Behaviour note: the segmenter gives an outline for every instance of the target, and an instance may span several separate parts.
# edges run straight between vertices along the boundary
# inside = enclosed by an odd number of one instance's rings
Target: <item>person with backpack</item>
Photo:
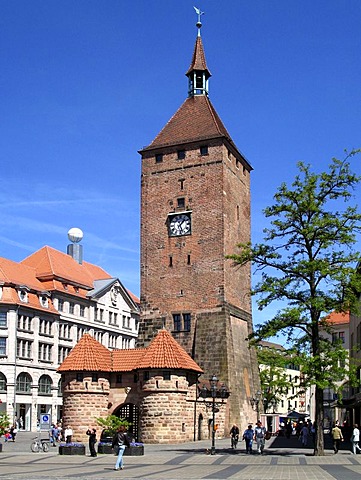
[[[249,424],[247,429],[244,431],[243,436],[244,441],[245,439],[246,447],[246,454],[252,454],[252,450],[253,440],[255,433],[253,429],[251,424]]]
[[[259,420],[256,425],[255,429],[254,430],[254,438],[257,444],[257,451],[259,454],[263,454],[265,443],[266,427],[262,426],[262,422]]]

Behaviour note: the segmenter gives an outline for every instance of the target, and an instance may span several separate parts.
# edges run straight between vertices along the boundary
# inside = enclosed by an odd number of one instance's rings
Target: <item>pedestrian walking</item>
[[[361,449],[359,446],[360,435],[360,431],[358,427],[358,424],[354,424],[353,426],[353,430],[351,438],[352,452],[354,454],[358,453],[355,451],[361,451]]]
[[[303,446],[306,447],[308,443],[309,431],[309,429],[307,425],[305,423],[301,431],[301,441]]]
[[[337,454],[339,450],[341,440],[342,442],[343,440],[343,435],[341,430],[337,424],[336,423],[332,429],[332,433],[333,443],[334,453]]]
[[[113,438],[112,445],[112,446],[117,454],[117,458],[116,463],[114,469],[115,470],[123,469],[124,468],[123,461],[123,455],[124,451],[127,446],[129,447],[130,445],[129,441],[125,432],[125,427],[123,426],[119,426],[116,433]]]
[[[15,442],[16,437],[17,433],[17,429],[15,424],[11,426],[10,431],[11,437],[13,442]]]
[[[250,424],[243,434],[243,439],[245,440],[246,446],[246,454],[252,454],[252,447],[254,435],[255,433],[253,429],[251,424]]]
[[[233,449],[237,447],[237,445],[239,438],[239,430],[238,426],[234,424],[231,429],[230,431],[231,439],[231,448]]]
[[[86,433],[89,437],[89,447],[90,453],[92,457],[96,457],[97,455],[95,448],[95,445],[97,441],[96,436],[96,430],[95,428],[91,429],[89,428]]]
[[[262,426],[262,422],[259,420],[256,425],[255,429],[253,430],[255,431],[254,438],[257,444],[257,451],[259,454],[263,454],[265,443],[266,427]]]

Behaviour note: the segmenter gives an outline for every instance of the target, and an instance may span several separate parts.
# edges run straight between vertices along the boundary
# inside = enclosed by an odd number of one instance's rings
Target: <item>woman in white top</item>
[[[360,438],[360,432],[358,428],[358,424],[354,424],[353,426],[353,430],[351,438],[352,449],[352,453],[355,454],[356,454],[356,450],[357,450],[361,451],[361,448],[360,448],[358,443]]]

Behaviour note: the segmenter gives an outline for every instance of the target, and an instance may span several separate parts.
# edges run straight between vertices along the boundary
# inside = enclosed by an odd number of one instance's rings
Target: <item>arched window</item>
[[[2,373],[0,373],[0,390],[1,392],[5,392],[7,389],[7,381],[5,375]]]
[[[60,378],[58,384],[58,396],[62,396],[62,378]]]
[[[41,395],[51,395],[52,379],[47,375],[42,375],[39,380],[38,387],[38,394]]]
[[[32,381],[32,377],[27,373],[22,373],[18,375],[16,385],[16,392],[19,393],[30,393],[31,391]]]

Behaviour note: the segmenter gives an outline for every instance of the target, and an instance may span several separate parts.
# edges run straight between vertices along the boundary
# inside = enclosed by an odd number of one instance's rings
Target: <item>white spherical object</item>
[[[83,233],[81,229],[77,228],[73,227],[75,228],[71,228],[68,232],[68,238],[71,242],[76,243],[80,242],[81,241],[83,237]]]

